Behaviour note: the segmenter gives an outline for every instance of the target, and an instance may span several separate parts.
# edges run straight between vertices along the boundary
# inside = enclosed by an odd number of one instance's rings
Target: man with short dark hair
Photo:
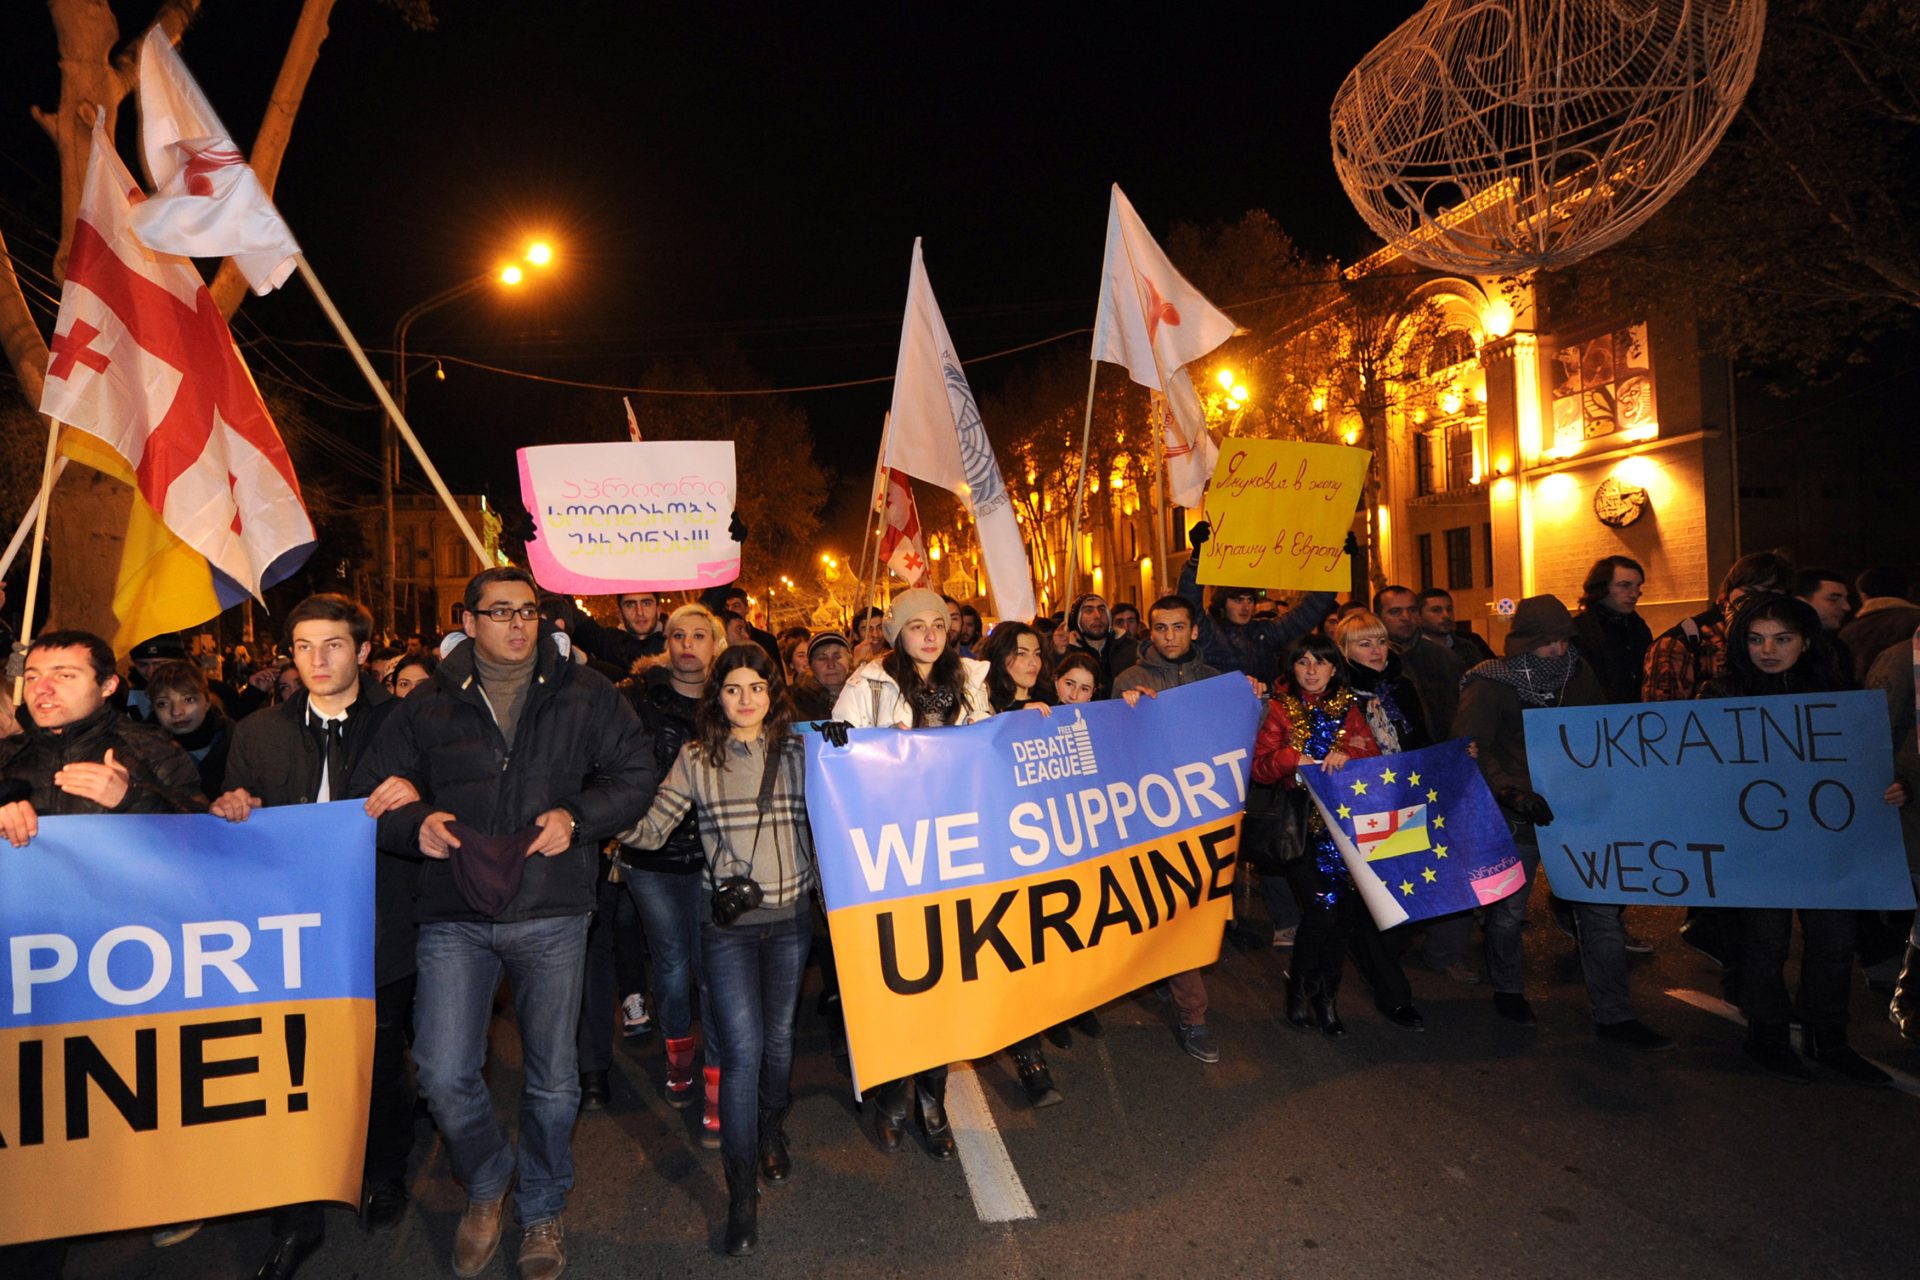
[[[658,656],[664,652],[665,643],[658,595],[650,590],[618,594],[616,604],[620,619],[619,626],[605,627],[569,602],[567,630],[587,652],[626,673],[631,673],[636,662]]]
[[[1462,631],[1457,628],[1454,612],[1454,601],[1450,591],[1438,588],[1428,588],[1416,594],[1416,609],[1418,624],[1423,634],[1440,646],[1453,652],[1465,671],[1496,656],[1487,642],[1470,630]]]
[[[1438,742],[1448,739],[1459,697],[1460,683],[1466,667],[1458,655],[1434,642],[1420,627],[1418,596],[1409,587],[1389,585],[1380,589],[1373,598],[1373,610],[1386,628],[1390,647],[1399,657],[1409,680],[1414,684],[1426,716],[1430,740]]]
[[[851,637],[854,643],[850,659],[854,666],[884,655],[888,649],[884,631],[885,623],[885,612],[876,606],[867,606],[855,612],[852,621]]]
[[[958,652],[964,657],[977,657],[976,650],[980,643],[983,621],[978,609],[971,604],[960,604],[959,609]]]
[[[441,661],[428,684],[400,702],[355,770],[356,785],[370,791],[394,776],[412,781],[421,797],[380,817],[380,847],[397,854],[421,856],[415,1054],[418,1077],[469,1201],[455,1233],[452,1266],[459,1276],[477,1276],[498,1249],[507,1194],[517,1181],[516,1210],[524,1231],[518,1267],[523,1280],[553,1280],[566,1266],[562,1214],[573,1179],[570,1141],[580,1101],[576,1036],[600,844],[630,824],[649,804],[661,776],[634,712],[605,678],[567,658],[554,640],[539,634],[536,587],[525,569],[504,566],[476,574],[465,592],[469,633]],[[518,1158],[496,1119],[482,1070],[493,999],[503,969],[511,981],[524,1062]]]
[[[1852,610],[1851,592],[1847,582],[1837,571],[1821,568],[1802,568],[1795,576],[1791,594],[1811,606],[1820,620],[1823,631],[1831,637],[1839,632]]]
[[[1580,654],[1591,666],[1610,703],[1640,702],[1642,675],[1646,653],[1652,642],[1652,631],[1636,611],[1645,581],[1645,570],[1637,561],[1622,555],[1612,555],[1595,562],[1583,583],[1582,608],[1575,619],[1575,643]]]
[[[1888,647],[1911,637],[1920,626],[1920,607],[1913,604],[1907,575],[1903,570],[1888,566],[1878,566],[1861,572],[1854,583],[1861,602],[1853,619],[1842,627],[1838,637],[1852,655],[1856,680],[1864,683],[1869,668]]]
[[[1069,651],[1084,652],[1095,659],[1101,670],[1101,688],[1097,696],[1107,696],[1117,675],[1135,665],[1138,659],[1138,646],[1132,637],[1118,634],[1112,628],[1111,617],[1105,601],[1099,594],[1087,593],[1079,597],[1067,613],[1065,622],[1070,634]]]
[[[1135,640],[1136,644],[1147,639],[1146,630],[1142,623],[1139,609],[1130,602],[1120,602],[1113,605],[1110,610],[1111,624],[1116,634],[1127,636]]]

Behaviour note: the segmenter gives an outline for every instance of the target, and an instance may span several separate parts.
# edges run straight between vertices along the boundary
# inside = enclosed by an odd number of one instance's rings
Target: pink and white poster
[[[535,534],[528,544],[529,567],[541,588],[569,595],[614,594],[627,591],[699,589],[731,582],[739,576],[741,548],[728,534],[737,494],[735,454],[732,441],[678,441],[567,444],[524,448],[517,451],[523,503],[534,518]]]

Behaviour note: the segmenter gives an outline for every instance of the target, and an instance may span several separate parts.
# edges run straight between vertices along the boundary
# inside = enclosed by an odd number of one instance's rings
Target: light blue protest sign
[[[1894,777],[1884,698],[1872,692],[1838,693],[1528,710],[1524,717],[1533,789],[1546,797],[1556,817],[1538,831],[1542,864],[1557,895],[1575,901],[1628,904],[1898,910],[1915,905],[1895,811],[1882,797]]]

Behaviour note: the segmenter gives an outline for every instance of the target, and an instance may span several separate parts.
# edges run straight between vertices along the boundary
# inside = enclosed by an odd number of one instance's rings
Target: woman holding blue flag
[[[1286,864],[1288,877],[1303,913],[1287,983],[1286,1020],[1303,1030],[1312,1018],[1327,1036],[1343,1036],[1346,1030],[1337,1010],[1336,997],[1349,948],[1389,1022],[1404,1029],[1423,1030],[1424,1021],[1412,1002],[1410,986],[1359,896],[1317,807],[1308,806],[1303,853]],[[1331,639],[1316,633],[1297,641],[1288,656],[1287,685],[1270,700],[1255,745],[1253,781],[1295,788],[1305,786],[1298,774],[1306,767],[1337,773],[1352,759],[1379,756],[1382,750],[1365,713],[1364,701],[1349,682],[1341,652]]]
[[[777,1187],[791,1176],[791,1162],[782,1125],[791,1107],[790,1085],[795,1011],[814,926],[810,895],[817,877],[804,799],[804,751],[790,728],[791,709],[774,660],[755,644],[730,647],[716,659],[695,715],[697,737],[684,746],[643,820],[620,839],[639,849],[662,845],[690,810],[695,814],[706,859],[701,951],[714,1016],[724,1027],[720,1084],[721,1146],[730,1203],[724,1246],[731,1255],[751,1254],[757,1244],[757,1178]]]
[[[1851,681],[1812,607],[1796,597],[1768,593],[1746,597],[1727,626],[1726,671],[1701,689],[1702,699],[1833,692],[1849,688]],[[1801,908],[1799,913],[1803,938],[1798,1006],[1807,1056],[1858,1083],[1887,1086],[1892,1078],[1849,1046],[1846,1032],[1857,915],[1855,911]],[[1791,943],[1794,910],[1790,908],[1738,908],[1738,961],[1733,980],[1738,1005],[1749,1021],[1745,1053],[1770,1074],[1799,1083],[1810,1083],[1812,1075],[1790,1042],[1790,1022],[1795,1010],[1783,975]],[[1896,780],[1883,795],[1886,802],[1900,807],[1908,800],[1904,786]]]

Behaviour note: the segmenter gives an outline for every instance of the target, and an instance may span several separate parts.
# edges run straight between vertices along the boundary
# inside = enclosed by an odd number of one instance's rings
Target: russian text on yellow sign
[[[373,1040],[373,1002],[340,998],[154,1014],[0,1032],[0,1176],[0,1244],[154,1226],[317,1200],[359,1203]],[[291,1044],[304,1031],[304,1053]]]
[[[1232,886],[1240,823],[1236,817],[1161,836],[1105,855],[1025,877],[835,910],[829,917],[856,1083],[862,1090],[938,1065],[982,1057],[1152,982],[1215,962],[1232,906]]]
[[[1281,589],[1344,590],[1350,586],[1350,568],[1342,548],[1362,496],[1362,486],[1370,454],[1367,450],[1294,441],[1229,438],[1223,445],[1203,505],[1212,527],[1212,538],[1200,549],[1200,583]]]

